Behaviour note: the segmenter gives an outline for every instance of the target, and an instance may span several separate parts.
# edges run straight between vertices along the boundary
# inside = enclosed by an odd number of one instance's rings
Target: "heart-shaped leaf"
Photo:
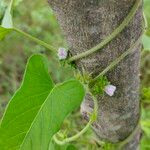
[[[23,150],[48,150],[49,146],[49,144],[54,134],[58,132],[66,116],[74,110],[79,107],[84,97],[84,89],[82,85],[79,81],[75,80],[71,80],[58,85],[52,90],[50,94],[47,98],[45,102],[43,104],[29,130],[27,135],[26,136],[20,149]]]
[[[31,125],[41,106],[49,94],[52,89],[54,85],[48,73],[48,67],[45,58],[41,55],[33,55],[29,60],[26,69],[22,85],[19,89],[14,95],[9,104],[2,120],[0,127],[0,149],[3,150],[7,150],[12,149],[10,150],[17,149],[21,144],[25,137],[28,132]]]
[[[48,75],[48,71],[46,63],[44,57],[40,55],[35,55],[30,58],[27,66],[23,82],[21,87],[16,93],[10,102],[1,123],[0,130],[0,149],[5,150],[49,150],[49,144],[54,134],[58,132],[65,117],[75,109],[80,106],[85,94],[83,86],[80,82],[76,80],[72,80],[65,82],[62,84],[56,85],[53,89],[53,83]]]

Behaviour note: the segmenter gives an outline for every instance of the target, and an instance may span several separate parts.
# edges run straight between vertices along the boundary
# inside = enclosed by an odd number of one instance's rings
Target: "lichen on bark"
[[[127,15],[134,4],[136,0],[48,0],[51,6],[66,37],[69,47],[71,54],[74,55],[78,54],[95,46],[101,42],[105,38],[120,24]],[[102,95],[97,96],[99,105],[98,116],[97,122],[93,124],[93,128],[100,139],[115,143],[123,140],[128,137],[137,125],[140,114],[139,86],[140,82],[139,77],[139,63],[140,57],[141,43],[140,42],[135,51],[128,56],[122,61],[114,68],[106,74],[107,77],[111,83],[117,87],[117,91],[113,97],[106,95],[100,96]],[[134,17],[130,23],[118,36],[102,49],[85,58],[76,61],[77,68],[81,71],[83,67],[88,73],[92,73],[93,78],[97,75],[105,68],[116,58],[118,57],[124,52],[138,39],[142,32],[142,7],[140,7]],[[85,118],[87,118],[87,112],[91,111],[93,106],[91,97],[87,95],[81,107],[81,111]]]

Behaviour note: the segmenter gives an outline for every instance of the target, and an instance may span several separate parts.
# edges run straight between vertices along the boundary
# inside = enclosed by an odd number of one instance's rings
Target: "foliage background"
[[[8,101],[19,86],[21,81],[27,59],[31,54],[36,53],[43,53],[48,56],[49,62],[49,69],[55,82],[61,82],[72,77],[73,74],[70,67],[61,67],[55,57],[51,55],[51,53],[44,48],[26,39],[15,33],[12,33],[0,42],[0,117],[1,117],[8,102]],[[37,0],[33,1],[29,0],[24,1],[22,0],[15,0],[14,18],[14,22],[15,26],[19,28],[48,43],[50,43],[56,47],[67,47],[62,33],[54,15],[52,11],[48,5],[46,1],[41,0]],[[147,20],[148,29],[143,39],[144,47],[142,51],[141,58],[141,90],[142,112],[142,116],[141,125],[143,130],[143,134],[141,142],[141,150],[150,150],[150,0],[144,0],[144,10]],[[80,149],[95,150],[100,149],[100,145],[103,145],[103,149],[113,149],[113,146],[110,144],[105,144],[99,141],[93,132],[90,129],[87,133],[74,143],[76,147]],[[84,126],[86,122],[81,118],[79,111],[75,112],[65,120],[62,129],[69,129],[65,131],[70,135],[74,134]],[[0,0],[0,23],[2,19],[5,9],[9,2],[8,0]],[[58,150],[61,148],[57,147]]]

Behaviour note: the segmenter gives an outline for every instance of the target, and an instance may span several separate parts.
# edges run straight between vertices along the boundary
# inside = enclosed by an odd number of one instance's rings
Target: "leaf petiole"
[[[38,44],[53,52],[56,52],[58,50],[52,46],[37,38],[32,36],[32,35],[29,34],[17,28],[13,28],[13,30],[22,35],[33,41]]]

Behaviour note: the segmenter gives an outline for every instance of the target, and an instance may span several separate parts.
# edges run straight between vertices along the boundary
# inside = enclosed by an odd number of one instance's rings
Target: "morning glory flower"
[[[116,86],[112,85],[108,85],[106,86],[105,86],[104,90],[109,96],[113,96],[115,91],[116,91]]]
[[[59,48],[58,51],[57,55],[58,55],[59,60],[63,60],[66,59],[68,54],[66,49],[64,48]]]

